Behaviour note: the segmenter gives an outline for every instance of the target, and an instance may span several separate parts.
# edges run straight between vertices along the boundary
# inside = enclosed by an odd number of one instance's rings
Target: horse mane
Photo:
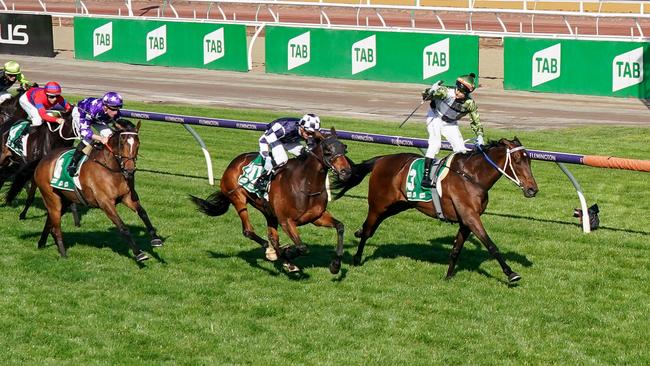
[[[115,130],[122,132],[136,132],[136,126],[130,121],[126,119],[122,118],[118,119],[114,123]]]

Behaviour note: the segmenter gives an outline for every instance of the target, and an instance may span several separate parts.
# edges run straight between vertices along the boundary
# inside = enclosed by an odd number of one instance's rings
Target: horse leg
[[[78,206],[74,203],[72,203],[70,207],[71,213],[72,213],[75,227],[80,227],[80,216],[77,207]]]
[[[254,241],[260,245],[264,248],[268,248],[268,242],[255,233],[254,229],[250,221],[249,215],[246,203],[246,198],[241,199],[237,199],[242,198],[238,196],[233,198],[231,201],[237,212],[240,218],[242,225],[242,232],[245,237]]]
[[[296,272],[300,270],[300,268],[291,262],[292,259],[300,255],[308,254],[308,249],[302,242],[300,238],[298,233],[296,224],[291,220],[283,220],[280,224],[285,232],[290,238],[294,244],[293,250],[288,249],[282,252],[282,257],[285,262],[283,263],[286,269],[290,272]]]
[[[508,281],[512,283],[520,280],[521,276],[510,268],[506,263],[495,244],[488,235],[482,223],[478,214],[474,214],[468,218],[463,218],[463,221],[487,248],[489,253],[498,261],[504,273],[508,278]]]
[[[133,252],[137,262],[141,262],[145,260],[149,259],[146,253],[142,252],[136,245],[130,232],[117,213],[115,205],[113,203],[104,201],[100,203],[100,206],[110,220],[115,224],[118,229],[120,233],[125,239]]]
[[[37,187],[33,180],[32,179],[25,204],[25,206],[22,212],[20,213],[19,218],[21,220],[25,220],[28,209],[30,208],[34,201]]]
[[[448,271],[447,272],[446,279],[451,279],[454,274],[454,269],[461,251],[471,231],[469,227],[461,223],[456,237],[454,243],[454,245],[450,254]]]
[[[281,250],[279,241],[279,237],[277,229],[278,225],[277,219],[275,217],[267,216],[267,234],[269,241],[271,245],[267,245],[265,252],[266,259],[270,261],[276,261],[278,258],[278,253],[281,253]]]
[[[163,246],[163,241],[157,234],[156,230],[153,226],[149,218],[147,213],[138,200],[133,200],[130,194],[123,198],[122,202],[128,207],[138,214],[141,219],[145,225],[148,232],[151,237],[151,241],[150,243],[152,247],[158,247]]]
[[[336,256],[332,260],[329,266],[329,269],[332,274],[336,274],[340,271],[343,254],[344,226],[344,224],[339,221],[335,218],[326,210],[313,224],[317,226],[335,228],[337,232],[337,237]]]
[[[52,227],[51,222],[49,216],[49,212],[46,219],[45,225],[40,238],[38,242],[38,248],[41,249],[45,247],[47,240],[47,238],[51,231]]]

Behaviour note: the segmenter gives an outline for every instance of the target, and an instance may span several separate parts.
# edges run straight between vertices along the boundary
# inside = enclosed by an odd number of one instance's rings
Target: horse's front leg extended
[[[140,250],[136,245],[130,232],[117,213],[115,205],[107,200],[103,202],[100,202],[100,206],[107,216],[115,225],[118,229],[120,233],[125,239],[132,250],[134,254],[136,261],[139,262],[149,259],[148,255]]]
[[[309,253],[308,249],[303,243],[299,235],[295,221],[289,219],[285,219],[280,222],[280,224],[294,244],[294,250],[288,250],[285,254],[289,260],[297,256],[301,255],[305,255]]]
[[[331,273],[336,274],[340,271],[343,254],[344,226],[344,224],[339,221],[335,218],[327,211],[325,211],[320,218],[312,223],[317,226],[335,228],[337,232],[337,238],[336,255],[332,260],[329,267]]]
[[[489,252],[499,263],[504,273],[508,278],[508,281],[512,283],[520,280],[521,276],[509,267],[500,253],[498,248],[488,235],[482,223],[478,214],[473,214],[469,217],[463,217],[463,221],[487,248]]]
[[[151,237],[151,241],[150,243],[152,247],[159,247],[163,245],[163,241],[158,235],[150,220],[146,211],[141,205],[139,200],[133,200],[130,194],[124,197],[122,201],[125,205],[137,213],[145,225],[148,232]],[[136,197],[138,195],[133,195]]]

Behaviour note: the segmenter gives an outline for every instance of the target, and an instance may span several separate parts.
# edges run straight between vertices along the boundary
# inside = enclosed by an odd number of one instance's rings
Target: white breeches
[[[28,116],[31,121],[31,126],[40,126],[43,122],[36,107],[30,103],[27,97],[27,92],[19,98],[19,104],[28,115]]]
[[[436,113],[435,113],[429,108],[426,120],[426,127],[429,135],[428,140],[428,147],[424,157],[431,158],[435,158],[441,148],[441,137],[444,136],[451,145],[454,152],[459,153],[468,151],[465,146],[463,138],[461,134],[457,123],[447,123]]]
[[[296,143],[278,144],[271,149],[270,146],[264,138],[259,140],[260,154],[265,158],[264,167],[264,171],[269,172],[276,166],[283,166],[288,160],[287,151],[293,155],[298,156],[303,148],[302,144]]]
[[[4,102],[12,97],[12,94],[8,92],[0,92],[0,104],[4,103]]]

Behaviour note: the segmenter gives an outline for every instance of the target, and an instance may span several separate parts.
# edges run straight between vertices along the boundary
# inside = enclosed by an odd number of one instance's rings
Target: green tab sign
[[[125,19],[111,19],[75,17],[75,57],[79,59],[120,62],[139,64],[248,71],[246,30],[244,25],[231,25],[204,23],[149,21]]]
[[[269,26],[266,32],[266,71],[271,73],[294,74],[300,75],[399,82],[425,83],[440,80],[453,81],[459,75],[471,72],[478,73],[478,37],[436,34],[341,30],[306,28],[293,28],[278,26]]]
[[[504,46],[504,88],[509,89],[525,90],[560,93],[589,94],[596,95],[647,98],[650,96],[650,85],[645,77],[648,73],[648,43],[601,41],[542,39],[506,38]]]

